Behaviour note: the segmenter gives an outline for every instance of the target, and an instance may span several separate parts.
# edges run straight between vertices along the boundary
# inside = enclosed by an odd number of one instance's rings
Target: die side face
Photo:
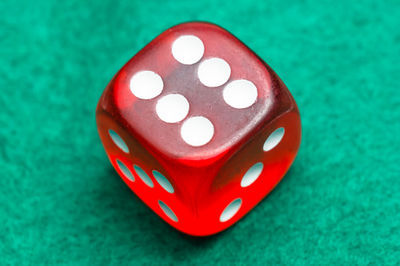
[[[295,158],[299,147],[301,134],[300,129],[300,120],[297,110],[293,110],[276,119],[262,130],[256,134],[257,135],[222,166],[215,177],[209,189],[202,199],[199,200],[200,217],[214,217],[213,225],[217,224],[219,230],[223,230],[238,221],[258,204],[279,182],[285,175]],[[205,227],[212,227],[208,218],[204,220]],[[222,210],[229,209],[229,214],[224,215]],[[215,223],[216,217],[219,217],[219,224]]]
[[[99,103],[96,116],[100,136],[111,163],[125,182],[151,209],[172,226],[183,232],[193,235],[209,235],[224,230],[245,215],[278,183],[294,160],[300,141],[300,121],[296,105],[290,94],[275,73],[252,52],[232,35],[217,26],[203,23],[187,23],[172,28],[155,39],[126,64],[107,87]]]
[[[117,76],[113,89],[113,98],[122,118],[131,126],[133,134],[141,137],[161,154],[186,162],[193,161],[196,165],[200,159],[205,165],[208,158],[211,163],[233,147],[251,137],[255,129],[277,114],[283,108],[290,108],[290,103],[285,104],[272,90],[270,73],[256,55],[229,33],[219,27],[203,23],[190,23],[180,25],[165,32],[155,39],[126,64]]]
[[[194,224],[194,220],[192,208],[186,204],[188,199],[185,189],[169,171],[136,139],[131,136],[129,132],[124,126],[117,122],[113,116],[106,110],[98,108],[96,116],[97,120],[99,134],[109,159],[115,169],[122,179],[137,196],[150,208],[158,215],[173,226],[180,230],[186,231],[190,231],[190,225]],[[185,228],[189,225],[189,229]]]

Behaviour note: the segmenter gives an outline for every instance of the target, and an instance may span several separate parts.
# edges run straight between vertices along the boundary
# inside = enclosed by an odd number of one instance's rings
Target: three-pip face
[[[239,219],[259,202],[281,179],[294,160],[300,141],[300,120],[296,104],[285,86],[271,69],[240,41],[220,27],[205,23],[186,23],[171,28],[156,38],[128,62],[115,76],[101,97],[97,110],[97,118],[99,133],[110,160],[126,183],[144,202],[167,222],[179,230],[192,235],[209,235],[223,230]]]

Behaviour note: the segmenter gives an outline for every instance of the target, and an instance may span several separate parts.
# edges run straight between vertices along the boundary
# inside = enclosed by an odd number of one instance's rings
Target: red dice
[[[295,158],[300,143],[301,129],[299,113],[295,102],[287,88],[271,68],[253,52],[229,32],[215,25],[195,22],[182,24],[167,30],[152,41],[128,62],[114,77],[101,96],[96,113],[99,134],[110,161],[124,181],[142,201],[170,225],[187,234],[201,236],[214,234],[227,228],[244,216],[273,189],[285,174]]]

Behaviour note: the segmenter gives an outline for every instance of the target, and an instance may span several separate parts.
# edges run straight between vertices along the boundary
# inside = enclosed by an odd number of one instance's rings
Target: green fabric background
[[[394,265],[400,262],[400,1],[393,1],[237,1],[114,1],[17,1],[1,0],[0,8],[0,264],[22,265],[45,264],[87,265],[187,264],[191,265],[220,264],[353,265]],[[303,137],[299,154],[288,174],[275,190],[251,212],[232,228],[216,236],[200,239],[182,235],[161,220],[138,199],[119,178],[108,161],[97,134],[94,113],[97,102],[104,88],[119,68],[154,37],[174,24],[191,20],[203,20],[217,23],[232,32],[265,60],[280,76],[294,95],[302,115]]]

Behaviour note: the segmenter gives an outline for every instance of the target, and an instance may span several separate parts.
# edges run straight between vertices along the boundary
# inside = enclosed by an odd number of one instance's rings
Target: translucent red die
[[[201,236],[214,234],[229,227],[245,215],[273,189],[285,174],[295,158],[300,143],[301,127],[298,109],[294,100],[287,88],[271,68],[239,40],[227,31],[215,25],[197,22],[183,24],[170,28],[153,40],[137,54],[114,76],[101,97],[97,107],[96,116],[99,134],[110,161],[124,181],[141,200],[170,225],[187,234]]]

